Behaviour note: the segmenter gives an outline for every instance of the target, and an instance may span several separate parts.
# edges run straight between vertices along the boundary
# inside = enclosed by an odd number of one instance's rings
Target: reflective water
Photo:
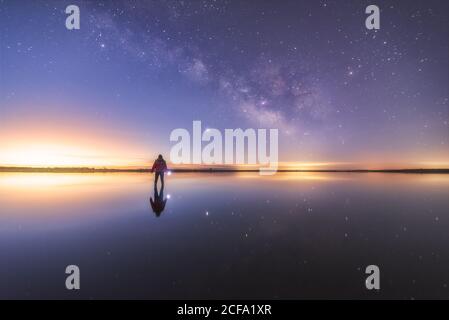
[[[162,200],[164,205],[160,204],[153,193],[152,177],[146,174],[46,174],[0,173],[0,298],[181,298],[432,298],[449,298],[449,175],[309,173],[284,173],[264,178],[256,174],[175,174],[167,178]],[[377,293],[365,288],[365,267],[372,264],[379,265],[381,272],[381,289]],[[79,265],[81,272],[81,291],[65,290],[65,267],[71,264]]]

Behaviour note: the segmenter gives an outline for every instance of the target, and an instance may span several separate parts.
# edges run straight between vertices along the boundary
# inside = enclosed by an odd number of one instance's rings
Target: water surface
[[[163,212],[157,217],[150,205],[150,197],[154,198],[151,175],[145,174],[84,174],[0,173],[0,298],[137,298],[141,299],[192,298],[402,298],[449,298],[449,175],[436,175],[365,173],[282,173],[269,177],[261,177],[257,173],[221,174],[177,173],[167,178],[163,198],[168,198]],[[381,290],[376,292],[365,289],[365,268],[371,263],[381,268]],[[65,290],[65,267],[71,264],[79,265],[81,272],[81,291]]]

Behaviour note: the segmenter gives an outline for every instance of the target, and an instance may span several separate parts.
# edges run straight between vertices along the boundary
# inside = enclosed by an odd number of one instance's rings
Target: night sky
[[[331,167],[348,166],[360,168],[387,167],[449,167],[449,75],[448,54],[449,34],[449,1],[298,1],[0,1],[0,164],[44,164],[31,161],[30,150],[45,152],[51,165],[51,159],[64,156],[67,164],[139,165],[149,163],[158,152],[168,156],[172,144],[169,140],[170,131],[177,128],[191,129],[193,120],[201,120],[204,128],[279,128],[280,161],[326,164]],[[365,8],[372,3],[381,8],[381,27],[379,31],[367,30]],[[81,13],[81,30],[67,30],[65,8],[71,4],[79,5]]]

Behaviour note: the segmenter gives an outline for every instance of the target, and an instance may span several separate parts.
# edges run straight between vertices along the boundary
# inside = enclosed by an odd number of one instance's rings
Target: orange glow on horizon
[[[104,144],[98,148],[88,144],[81,147],[76,144],[64,143],[38,143],[28,144],[24,143],[18,144],[2,145],[0,140],[0,166],[9,167],[55,168],[59,167],[64,168],[79,168],[83,167],[98,168],[145,168],[151,166],[153,160],[150,156],[145,157],[136,150],[131,151],[124,147],[116,146],[115,148]],[[437,168],[442,169],[449,168],[449,162],[439,161],[400,163],[388,163],[350,162],[279,162],[278,166],[278,170],[330,170],[363,169],[377,170],[386,169],[402,169]],[[186,164],[174,165],[167,159],[170,168],[177,169],[204,169],[211,168],[220,169],[220,168],[227,169],[256,170],[266,166],[257,164],[255,165],[228,165]]]
[[[150,148],[158,148],[150,142],[144,144],[134,136],[127,135],[128,131],[117,129],[105,129],[101,126],[86,122],[69,121],[43,120],[37,123],[31,119],[22,119],[18,121],[8,121],[4,126],[0,127],[0,166],[9,167],[36,167],[45,168],[49,167],[132,168],[147,168],[151,166],[155,155]],[[278,170],[334,170],[357,169],[424,169],[433,168],[444,169],[449,168],[448,154],[440,151],[433,155],[414,154],[406,155],[400,154],[399,161],[381,161],[381,159],[396,159],[399,155],[393,154],[381,158],[380,155],[359,157],[352,162],[338,161],[323,161],[326,157],[313,161],[282,161],[278,163]],[[170,168],[200,169],[213,168],[240,169],[252,169],[256,170],[267,165],[214,165],[198,164],[174,165],[170,163],[168,155],[165,155]],[[288,155],[288,158],[294,158],[294,155]],[[430,161],[423,161],[423,159],[433,159]],[[141,143],[132,143],[136,140]]]
[[[71,145],[47,144],[30,144],[12,148],[2,149],[2,153],[0,156],[0,164],[4,166],[33,167],[103,167],[128,166],[138,164],[131,159],[117,157],[106,151],[96,150],[88,148],[82,148]]]
[[[39,125],[25,121],[14,127],[11,123],[4,127],[0,128],[0,166],[20,167],[122,167],[147,165],[151,160],[151,154],[146,146],[130,143],[126,137],[117,132],[88,128],[86,123],[84,126],[64,123],[55,124],[41,123]]]

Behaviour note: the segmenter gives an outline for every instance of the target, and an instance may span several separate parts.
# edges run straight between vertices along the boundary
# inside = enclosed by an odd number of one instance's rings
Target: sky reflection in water
[[[169,198],[159,218],[150,207],[150,197],[154,198],[152,176],[145,174],[56,174],[0,173],[0,298],[312,298],[449,298],[448,209],[449,175],[314,173],[280,173],[271,177],[263,177],[253,173],[229,174],[174,174],[167,178],[163,199]],[[370,264],[377,264],[381,270],[381,290],[377,292],[366,291],[364,268]],[[81,291],[65,290],[65,266],[75,264],[81,268]]]

